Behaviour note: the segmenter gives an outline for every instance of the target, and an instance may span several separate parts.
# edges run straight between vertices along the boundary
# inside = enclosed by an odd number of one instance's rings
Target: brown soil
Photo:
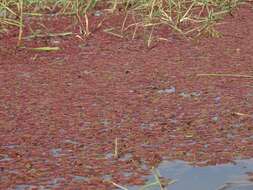
[[[197,165],[204,165],[224,163],[239,159],[253,157],[253,78],[226,76],[198,76],[198,74],[207,73],[239,74],[253,76],[253,12],[251,7],[244,7],[227,18],[218,28],[224,35],[220,38],[207,38],[197,42],[184,40],[163,30],[157,31],[157,35],[166,37],[169,41],[160,42],[149,48],[144,45],[142,39],[130,40],[115,37],[98,30],[85,42],[75,36],[27,40],[23,43],[28,47],[51,46],[60,46],[62,50],[55,52],[37,52],[25,49],[15,49],[17,31],[11,31],[0,39],[0,189],[16,188],[20,185],[28,185],[35,190],[42,186],[54,189],[108,189],[112,189],[112,186],[106,179],[122,184],[143,184],[143,176],[163,159],[181,159]],[[72,21],[69,17],[64,19],[53,18],[42,20],[51,32],[65,31]],[[113,158],[115,139],[118,139],[119,157]],[[36,29],[37,25],[30,20],[30,24]],[[102,27],[111,25],[107,20]]]

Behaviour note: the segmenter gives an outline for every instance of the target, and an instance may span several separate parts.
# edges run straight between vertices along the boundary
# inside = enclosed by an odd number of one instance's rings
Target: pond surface
[[[247,173],[253,171],[253,158],[248,160],[241,160],[234,163],[217,165],[213,166],[200,167],[192,166],[185,162],[181,161],[164,161],[156,168],[160,175],[164,179],[169,179],[175,181],[171,184],[166,186],[164,189],[175,190],[253,190],[253,182],[249,180]],[[154,175],[147,176],[147,184],[149,184],[156,181]],[[155,190],[160,190],[159,185],[155,185],[144,189]],[[133,190],[138,190],[143,187],[139,187],[135,186],[133,187],[129,187],[126,189]]]

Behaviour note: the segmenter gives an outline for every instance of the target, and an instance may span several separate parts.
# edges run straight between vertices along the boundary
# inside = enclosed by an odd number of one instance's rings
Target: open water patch
[[[247,173],[253,172],[253,159],[246,160],[240,160],[233,163],[224,164],[209,166],[204,166],[202,167],[190,165],[189,163],[182,161],[164,161],[159,164],[156,170],[160,175],[161,181],[168,181],[164,185],[164,190],[168,189],[169,190],[253,190],[253,183],[250,179]],[[129,190],[137,190],[141,189],[150,190],[161,190],[159,183],[156,183],[157,181],[156,177],[153,174],[146,177],[146,181],[147,181],[145,186],[131,186],[125,187]],[[148,184],[155,184],[149,186]]]

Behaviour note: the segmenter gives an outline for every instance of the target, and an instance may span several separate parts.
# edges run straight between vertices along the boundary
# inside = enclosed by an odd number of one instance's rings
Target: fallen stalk
[[[117,37],[119,38],[123,38],[123,36],[114,32],[112,32],[113,28],[109,28],[111,29],[105,29],[103,30],[104,32]]]
[[[123,190],[128,190],[128,189],[112,181],[108,181],[111,183],[116,187]]]
[[[244,78],[253,78],[253,76],[249,75],[245,75],[235,74],[222,74],[208,73],[210,74],[206,73],[208,74],[197,74],[197,76],[206,76],[221,77],[229,77]]]
[[[22,38],[26,40],[29,39],[39,38],[52,37],[61,37],[68,36],[74,34],[71,32],[65,32],[63,33],[55,33],[41,34],[36,34],[24,37]]]
[[[154,168],[152,168],[153,172],[154,175],[158,185],[159,185],[160,189],[163,190],[164,190],[164,187],[160,180],[160,175],[158,171]]]
[[[24,4],[23,0],[19,0],[18,7],[20,13],[19,16],[20,17],[19,22],[19,30],[18,39],[17,46],[20,47],[22,39],[23,31],[23,26],[24,28],[23,23],[23,2]]]
[[[47,51],[58,51],[61,49],[58,47],[40,47],[32,48],[24,47],[20,47],[18,48],[25,49],[36,51],[42,51],[40,52]]]
[[[114,158],[118,158],[119,154],[118,156],[118,138],[115,138],[115,143],[114,141],[115,146],[114,151]]]
[[[252,117],[253,119],[253,115],[242,113],[238,112],[234,112],[233,115],[235,115],[245,117]]]

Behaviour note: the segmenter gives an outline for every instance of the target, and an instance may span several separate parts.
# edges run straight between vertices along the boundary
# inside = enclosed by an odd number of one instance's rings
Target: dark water
[[[162,178],[174,180],[174,183],[168,185],[163,189],[172,190],[253,190],[253,182],[250,182],[247,172],[253,172],[253,158],[248,160],[244,160],[238,161],[234,164],[224,164],[212,166],[202,167],[195,167],[190,165],[185,162],[181,161],[164,161],[158,166],[157,170]],[[156,181],[154,175],[147,176],[147,184],[149,184]],[[144,188],[150,190],[160,190],[159,185],[155,185],[148,188]],[[142,189],[142,187],[131,186],[126,188],[129,190],[137,190]]]

